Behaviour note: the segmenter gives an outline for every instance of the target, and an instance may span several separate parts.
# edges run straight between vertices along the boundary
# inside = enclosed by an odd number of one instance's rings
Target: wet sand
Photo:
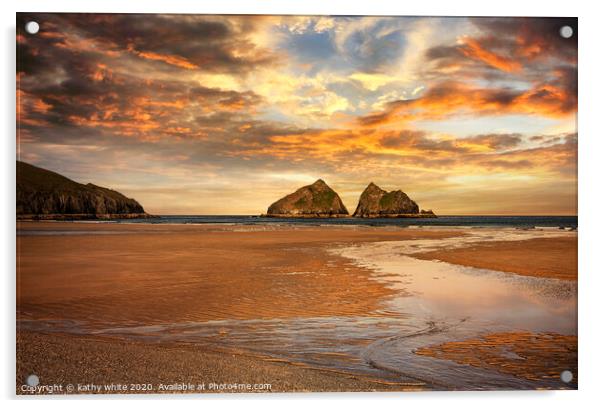
[[[418,355],[450,360],[460,364],[466,364],[476,367],[487,368],[531,380],[558,379],[563,371],[567,370],[571,372],[573,376],[570,383],[577,385],[577,336],[547,333],[513,332],[487,334],[481,337],[420,348],[414,352]]]
[[[152,225],[19,222],[18,248],[17,313],[20,319],[40,321],[85,321],[88,327],[124,326],[229,319],[271,319],[275,318],[360,315],[378,315],[378,302],[393,291],[370,277],[370,271],[353,265],[349,260],[328,254],[325,249],[331,245],[389,240],[458,236],[458,232],[440,232],[355,228],[297,228],[188,225]],[[271,383],[272,389],[257,392],[368,390],[400,390],[421,388],[414,384],[388,384],[364,377],[324,371],[242,355],[233,355],[184,344],[154,344],[125,341],[107,336],[77,336],[50,332],[36,333],[21,329],[17,341],[17,393],[28,374],[35,373],[42,379],[42,384],[148,382],[157,384],[174,382]]]
[[[476,244],[461,248],[444,249],[414,254],[413,256],[419,259],[430,260],[438,260],[454,264],[513,273],[526,276],[553,278],[567,280],[577,280],[577,236],[572,237],[538,238],[523,241],[501,242],[491,242]]]
[[[153,324],[216,320],[234,318],[238,319],[370,315],[377,314],[380,300],[394,291],[372,279],[369,270],[356,266],[347,259],[329,254],[324,249],[337,244],[457,236],[458,232],[394,230],[363,228],[339,228],[283,227],[264,230],[252,227],[191,225],[154,225],[59,223],[22,223],[17,227],[22,231],[61,231],[89,234],[81,235],[22,235],[17,237],[18,254],[17,301],[20,318],[85,320],[89,323]]]

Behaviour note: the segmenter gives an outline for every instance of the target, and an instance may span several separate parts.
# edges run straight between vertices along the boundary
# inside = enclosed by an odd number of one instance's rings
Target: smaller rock
[[[406,217],[427,218],[436,217],[432,210],[420,211],[418,205],[412,200],[403,191],[398,190],[387,192],[371,182],[362,193],[357,207],[354,213],[354,217],[371,218],[401,218]]]

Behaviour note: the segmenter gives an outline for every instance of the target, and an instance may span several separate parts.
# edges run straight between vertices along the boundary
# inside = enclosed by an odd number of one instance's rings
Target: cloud
[[[491,51],[489,51],[482,47],[477,40],[469,38],[464,40],[463,45],[457,49],[466,56],[483,62],[502,71],[511,72],[522,70],[522,65],[517,61],[510,57],[504,56]]]
[[[152,61],[186,69],[201,67],[205,71],[234,72],[246,72],[262,65],[274,63],[278,57],[266,49],[262,49],[251,42],[249,37],[260,19],[234,17],[226,19],[211,16],[183,15],[120,14],[36,14],[37,19],[42,22],[43,31],[56,28],[56,35],[61,32],[66,33],[60,42],[72,49],[79,42],[86,41],[105,51],[116,55],[120,53],[129,54]]]
[[[553,117],[562,117],[575,112],[577,107],[576,88],[576,70],[569,68],[564,68],[556,71],[554,80],[535,84],[531,89],[523,90],[506,87],[499,88],[489,87],[476,87],[462,82],[450,81],[441,82],[430,87],[424,91],[421,97],[414,99],[392,101],[387,103],[384,109],[358,118],[358,123],[363,126],[376,126],[391,123],[405,123],[422,119],[439,120],[448,118],[452,115],[472,115],[481,116],[485,115],[496,116],[507,114],[539,115]]]
[[[236,53],[252,25],[234,20],[213,21],[211,17],[183,16],[175,22],[171,16],[38,14],[19,14],[19,20],[35,18],[43,27],[38,37],[19,33],[18,85],[19,111],[23,133],[32,142],[52,132],[55,141],[63,135],[72,134],[65,129],[78,129],[77,139],[98,137],[98,132],[115,137],[127,137],[154,143],[163,138],[175,140],[186,138],[203,139],[212,131],[218,134],[241,120],[247,120],[259,110],[264,102],[263,98],[250,90],[235,91],[201,85],[188,71],[221,70],[246,75],[255,63],[262,64],[267,51]],[[165,69],[179,71],[180,75],[164,75]],[[200,58],[205,51],[215,54],[210,58]],[[62,141],[69,144],[71,140],[65,136]],[[208,125],[209,114],[213,123]]]
[[[177,67],[189,69],[195,69],[200,67],[192,63],[185,58],[179,56],[158,54],[153,52],[149,52],[137,51],[133,49],[131,51],[135,53],[139,56],[151,60],[162,61],[168,64],[173,65]]]
[[[429,191],[454,191],[461,179],[466,190],[477,175],[503,181],[511,194],[510,180],[532,180],[534,188],[555,179],[567,183],[575,180],[576,138],[570,123],[577,109],[576,40],[563,41],[553,31],[566,20],[362,17],[63,14],[18,14],[17,86],[20,157],[86,182],[121,188],[143,198],[145,206],[167,212],[180,198],[211,196],[214,203],[222,203],[221,197],[258,185],[247,205],[222,212],[260,212],[247,206],[269,204],[275,189],[259,186],[277,181],[281,190],[288,181],[324,177],[340,185],[345,198],[364,187],[358,182],[369,173],[393,188],[402,180],[420,197],[429,197]],[[41,32],[35,36],[24,33],[22,24],[31,18],[41,22]],[[181,207],[173,211],[193,212],[218,211],[196,199],[197,211]]]
[[[347,130],[327,129],[299,130],[290,133],[283,129],[279,129],[259,143],[241,143],[235,155],[276,157],[280,160],[299,160],[303,162],[317,162],[331,165],[339,171],[347,171],[358,163],[367,166],[371,163],[378,168],[393,163],[416,166],[423,171],[438,169],[481,171],[508,169],[542,171],[546,169],[557,171],[573,166],[576,135],[562,135],[530,137],[520,134],[482,134],[459,138],[448,135],[435,135],[416,129],[393,130]],[[529,147],[529,141],[538,143],[538,147]]]
[[[426,51],[427,60],[435,63],[433,75],[442,70],[453,70],[455,74],[467,77],[478,75],[485,77],[493,75],[495,70],[530,78],[544,70],[567,64],[574,65],[577,60],[577,20],[570,18],[484,18],[480,17],[469,20],[480,30],[471,36],[465,35],[460,37],[456,45],[435,45]],[[566,25],[572,26],[574,33],[573,37],[567,39],[560,36],[560,28]]]
[[[359,82],[367,89],[371,91],[375,91],[376,90],[387,83],[394,82],[396,79],[383,74],[371,74],[356,72],[349,76],[350,79],[355,80]]]
[[[578,31],[578,18],[553,18],[475,18],[471,20],[476,26],[498,38],[504,38],[508,40],[506,46],[514,58],[529,59],[559,59],[569,63],[576,63],[577,55]],[[561,28],[567,25],[573,28],[573,36],[567,39],[559,35]]]

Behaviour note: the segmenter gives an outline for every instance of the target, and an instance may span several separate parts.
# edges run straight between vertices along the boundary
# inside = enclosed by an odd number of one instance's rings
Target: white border
[[[110,404],[123,405],[142,402],[146,405],[170,404],[174,402],[205,405],[217,402],[229,404],[243,403],[252,406],[296,406],[333,404],[336,399],[343,399],[345,405],[360,406],[371,404],[374,398],[377,404],[427,406],[500,407],[522,403],[552,407],[580,406],[598,399],[597,386],[600,369],[599,344],[601,337],[599,311],[602,310],[600,288],[602,265],[596,253],[599,247],[597,237],[601,230],[599,208],[601,201],[600,187],[602,134],[597,131],[601,120],[600,57],[601,22],[593,2],[567,1],[530,2],[523,0],[505,0],[494,2],[456,0],[406,2],[402,1],[368,0],[357,2],[350,0],[221,0],[214,2],[193,2],[189,0],[145,1],[102,0],[95,3],[72,0],[26,0],[20,3],[2,2],[2,46],[1,61],[2,106],[0,110],[2,129],[2,196],[0,200],[1,244],[4,285],[1,306],[5,326],[0,337],[3,355],[0,373],[1,396],[14,404],[14,322],[15,224],[14,220],[15,100],[15,11],[79,12],[109,12],[261,14],[438,15],[579,16],[579,263],[580,267],[579,288],[579,391],[555,392],[447,392],[392,394],[309,394],[194,396],[172,397],[168,401],[141,397],[110,397]],[[52,406],[81,404],[80,400],[56,398],[50,400],[26,399],[26,405],[38,402]],[[107,399],[87,398],[85,404],[106,405]]]
[[[463,0],[449,1],[395,2],[380,0],[353,1],[347,0],[222,0],[215,2],[192,2],[184,0],[163,1],[127,2],[116,0],[106,0],[94,3],[75,0],[59,0],[51,2],[40,0],[30,0],[19,4],[18,11],[108,12],[179,13],[251,14],[280,14],[369,15],[407,15],[476,16],[491,15],[514,16],[576,16],[579,9],[574,3],[546,2],[545,7],[541,3],[516,0],[505,0],[496,5],[488,4],[484,2]]]

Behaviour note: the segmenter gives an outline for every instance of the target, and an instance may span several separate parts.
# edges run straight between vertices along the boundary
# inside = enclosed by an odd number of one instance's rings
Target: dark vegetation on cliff
[[[387,192],[371,182],[363,192],[360,197],[358,205],[354,213],[355,217],[369,217],[419,214],[419,208],[417,204],[406,195],[403,191],[399,190]]]
[[[317,217],[332,216],[334,217],[348,215],[348,212],[337,193],[328,186],[321,178],[311,185],[305,186],[277,201],[269,206],[267,214],[269,216]]]
[[[394,191],[386,191],[371,182],[362,193],[360,200],[353,214],[354,217],[369,217],[383,215],[408,214],[419,214],[418,204],[411,200],[406,193],[400,190]]]
[[[349,216],[348,212],[338,194],[327,185],[324,181],[320,179],[311,185],[305,186],[277,201],[269,206],[266,216],[279,217],[302,217],[306,218],[317,217],[345,217]],[[388,192],[378,187],[375,183],[370,183],[361,195],[354,217],[369,218],[426,218],[437,217],[431,210],[420,210],[418,205],[412,200],[403,191],[399,190]]]
[[[68,216],[83,218],[126,218],[148,216],[141,205],[135,200],[127,197],[116,191],[89,183],[84,185],[69,179],[57,173],[37,167],[17,160],[16,213],[19,218],[64,218]]]

